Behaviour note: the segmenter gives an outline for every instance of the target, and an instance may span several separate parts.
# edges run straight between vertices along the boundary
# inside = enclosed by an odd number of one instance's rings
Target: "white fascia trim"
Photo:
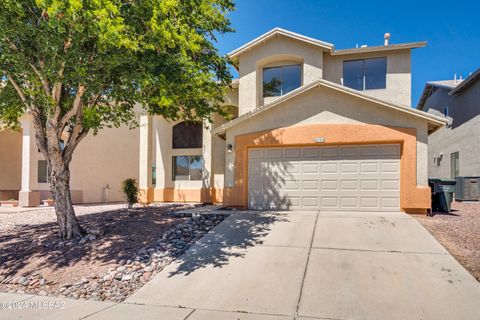
[[[276,35],[282,35],[308,43],[314,45],[319,46],[330,51],[334,50],[334,45],[320,40],[309,37],[296,33],[277,27],[271,30],[256,38],[242,46],[230,52],[228,55],[230,58],[234,58],[244,52]]]
[[[418,117],[422,118],[437,126],[442,126],[448,123],[448,120],[442,117],[437,116],[412,108],[408,106],[370,96],[353,89],[351,89],[323,79],[319,79],[315,81],[298,88],[268,104],[262,106],[246,113],[233,120],[222,125],[213,130],[212,133],[216,135],[224,133],[228,129],[271,108],[295,97],[317,86],[324,86],[371,102]]]

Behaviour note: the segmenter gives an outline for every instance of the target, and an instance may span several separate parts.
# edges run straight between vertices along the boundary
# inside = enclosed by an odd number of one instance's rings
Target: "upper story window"
[[[378,58],[344,61],[343,64],[343,72],[344,86],[358,90],[381,89],[386,89],[387,57],[381,57],[383,58]]]
[[[173,127],[173,131],[172,148],[201,148],[203,139],[203,127],[201,123],[182,122],[177,124]]]
[[[272,97],[281,96],[288,93],[301,86],[301,65],[299,64],[297,65],[292,65],[276,67],[269,67],[263,69],[263,97]]]

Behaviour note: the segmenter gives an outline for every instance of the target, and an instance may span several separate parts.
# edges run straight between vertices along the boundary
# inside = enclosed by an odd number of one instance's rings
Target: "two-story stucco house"
[[[96,159],[102,150],[87,151],[92,146],[106,143],[116,131],[107,131],[85,142],[75,161],[89,156],[93,159],[89,165],[72,169],[72,189],[82,191],[84,203],[102,197],[107,182],[112,189],[109,194],[118,195],[118,179],[128,176],[138,177],[143,201],[221,202],[229,206],[257,209],[340,210],[397,211],[424,213],[430,208],[430,190],[427,183],[428,135],[447,123],[444,118],[411,108],[411,50],[425,46],[423,42],[390,45],[386,37],[385,45],[338,50],[332,44],[277,28],[264,34],[230,53],[239,75],[224,101],[236,118],[228,122],[217,115],[211,124],[191,124],[170,122],[160,117],[141,115],[139,129],[129,132],[119,129],[122,146],[117,146],[105,156],[110,160]],[[35,182],[24,188],[25,177],[22,181],[22,192],[34,192]],[[35,160],[28,165],[24,165],[36,177]],[[94,176],[83,176],[84,170],[90,170]],[[111,141],[112,150],[118,140]]]
[[[422,95],[417,105],[417,109],[433,114],[444,115],[450,122],[440,130],[429,136],[429,154],[428,171],[430,177],[453,179],[457,176],[480,176],[480,158],[478,154],[480,147],[480,137],[479,133],[480,123],[480,68],[463,81],[458,79],[442,81],[433,81],[426,84]]]

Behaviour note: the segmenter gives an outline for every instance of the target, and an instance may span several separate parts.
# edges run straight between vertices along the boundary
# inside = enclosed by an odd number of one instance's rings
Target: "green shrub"
[[[126,179],[122,182],[122,193],[123,191],[125,197],[128,204],[128,209],[132,208],[134,204],[138,202],[139,189],[137,183],[136,179],[130,178]]]

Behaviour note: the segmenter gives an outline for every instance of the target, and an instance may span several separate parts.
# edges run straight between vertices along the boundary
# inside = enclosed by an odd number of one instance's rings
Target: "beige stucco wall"
[[[155,189],[171,188],[180,189],[192,189],[209,188],[211,185],[211,165],[212,161],[211,152],[211,141],[212,137],[209,131],[209,126],[205,125],[203,131],[203,144],[202,148],[186,149],[172,149],[172,127],[181,121],[168,121],[159,116],[153,118],[153,142],[155,146],[155,150],[153,163],[156,167],[157,175]],[[183,155],[202,155],[204,159],[204,176],[202,180],[188,181],[181,180],[179,181],[172,180],[173,161],[172,156],[182,156]]]
[[[364,93],[374,96],[378,98],[384,99],[411,106],[411,55],[410,50],[402,50],[400,51],[392,51],[381,53],[366,53],[360,54],[338,55],[333,56],[329,54],[324,54],[324,79],[343,85],[343,61],[368,58],[383,57],[387,57],[387,70],[386,89],[365,90]]]
[[[131,130],[125,126],[118,128],[107,128],[102,130],[95,136],[91,134],[81,141],[74,153],[70,167],[71,175],[71,190],[81,190],[83,194],[83,202],[88,203],[105,202],[105,188],[107,183],[111,189],[109,190],[108,201],[124,201],[121,191],[121,182],[126,178],[134,178],[138,180],[139,146],[139,128]],[[38,165],[36,165],[37,161],[44,158],[42,154],[36,149],[31,151],[31,158],[34,163],[32,169],[31,176],[34,177],[31,190],[49,190],[49,183],[38,183],[37,179]]]
[[[234,144],[237,135],[290,126],[298,126],[310,124],[376,124],[409,128],[415,128],[417,132],[417,186],[427,186],[427,121],[401,112],[392,110],[382,106],[324,87],[313,89],[282,104],[265,111],[252,118],[237,125],[227,130],[226,143]],[[234,179],[234,154],[227,154],[225,166],[225,187],[233,187]]]
[[[451,179],[451,153],[459,152],[459,172],[460,176],[480,176],[480,158],[478,155],[480,148],[480,139],[479,135],[480,121],[480,114],[472,119],[453,129],[444,127],[433,133],[429,137],[429,155],[428,159],[429,177],[436,178],[442,178]],[[443,156],[440,161],[434,161],[434,157],[439,158],[441,153]]]
[[[22,144],[22,132],[7,130],[2,130],[0,133],[0,190],[20,190],[21,186],[21,174]]]
[[[270,39],[249,51],[241,54],[238,61],[239,71],[239,113],[242,114],[251,110],[263,104],[262,91],[262,68],[275,65],[279,63],[286,64],[303,63],[303,84],[309,83],[317,79],[322,78],[323,60],[323,51],[320,47],[309,44],[280,35],[280,36]]]

